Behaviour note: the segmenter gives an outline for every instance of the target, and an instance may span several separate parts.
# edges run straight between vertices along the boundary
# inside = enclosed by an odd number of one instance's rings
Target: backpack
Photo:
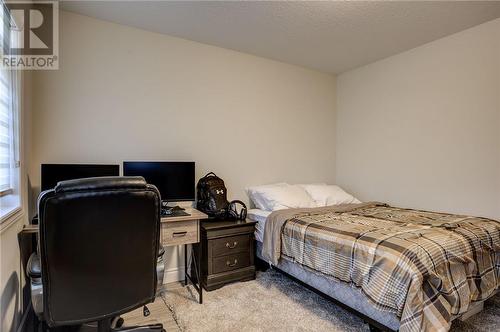
[[[245,220],[247,213],[247,209],[245,205],[242,201],[236,200],[228,203],[227,196],[227,190],[223,180],[215,175],[212,171],[199,180],[197,184],[197,209],[207,214],[209,217],[217,219],[236,220]]]
[[[197,209],[205,213],[211,217],[224,218],[227,214],[229,203],[227,200],[227,190],[223,180],[215,175],[212,171],[199,180],[197,184]]]

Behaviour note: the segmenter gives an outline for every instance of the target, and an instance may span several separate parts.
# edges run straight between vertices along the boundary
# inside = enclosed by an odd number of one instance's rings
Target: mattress
[[[257,222],[255,229],[255,237],[258,242],[263,242],[264,227],[268,216],[271,214],[271,211],[267,211],[259,209],[250,209],[247,214],[247,218],[253,221]]]

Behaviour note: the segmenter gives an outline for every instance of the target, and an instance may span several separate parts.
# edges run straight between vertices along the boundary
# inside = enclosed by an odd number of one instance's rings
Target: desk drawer
[[[219,273],[223,272],[230,271],[250,266],[250,252],[242,252],[242,253],[213,258],[213,273]]]
[[[213,244],[213,257],[217,257],[221,256],[234,254],[245,251],[249,250],[250,234],[245,234],[236,236],[226,237],[214,240],[211,240]]]
[[[162,245],[167,246],[172,246],[195,243],[199,242],[198,231],[198,220],[192,220],[188,221],[183,221],[164,223],[161,224],[161,241]]]

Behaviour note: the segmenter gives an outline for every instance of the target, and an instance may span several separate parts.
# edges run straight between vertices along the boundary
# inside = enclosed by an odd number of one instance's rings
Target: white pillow
[[[334,185],[301,185],[305,190],[312,198],[318,207],[323,206],[327,206],[343,204],[361,203],[360,201],[351,195],[346,192],[338,186]]]
[[[247,193],[250,199],[258,209],[264,210],[268,210],[267,207],[266,201],[262,196],[262,192],[271,191],[276,188],[288,186],[288,184],[286,183],[276,183],[274,184],[270,184],[266,185],[256,186],[246,188]]]
[[[292,208],[315,207],[315,202],[302,187],[295,185],[289,185],[285,183],[279,183],[279,184],[259,186],[246,188],[250,198],[259,209],[268,211],[272,211],[281,209]]]

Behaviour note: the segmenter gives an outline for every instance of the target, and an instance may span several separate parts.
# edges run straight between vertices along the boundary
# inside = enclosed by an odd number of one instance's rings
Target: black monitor
[[[162,201],[166,202],[195,201],[195,162],[126,162],[123,163],[123,172],[124,176],[143,176],[147,182],[156,186],[160,192]]]
[[[95,177],[112,176],[119,176],[119,165],[88,164],[41,164],[41,189],[42,191],[54,188],[59,181],[71,180],[72,179]]]

